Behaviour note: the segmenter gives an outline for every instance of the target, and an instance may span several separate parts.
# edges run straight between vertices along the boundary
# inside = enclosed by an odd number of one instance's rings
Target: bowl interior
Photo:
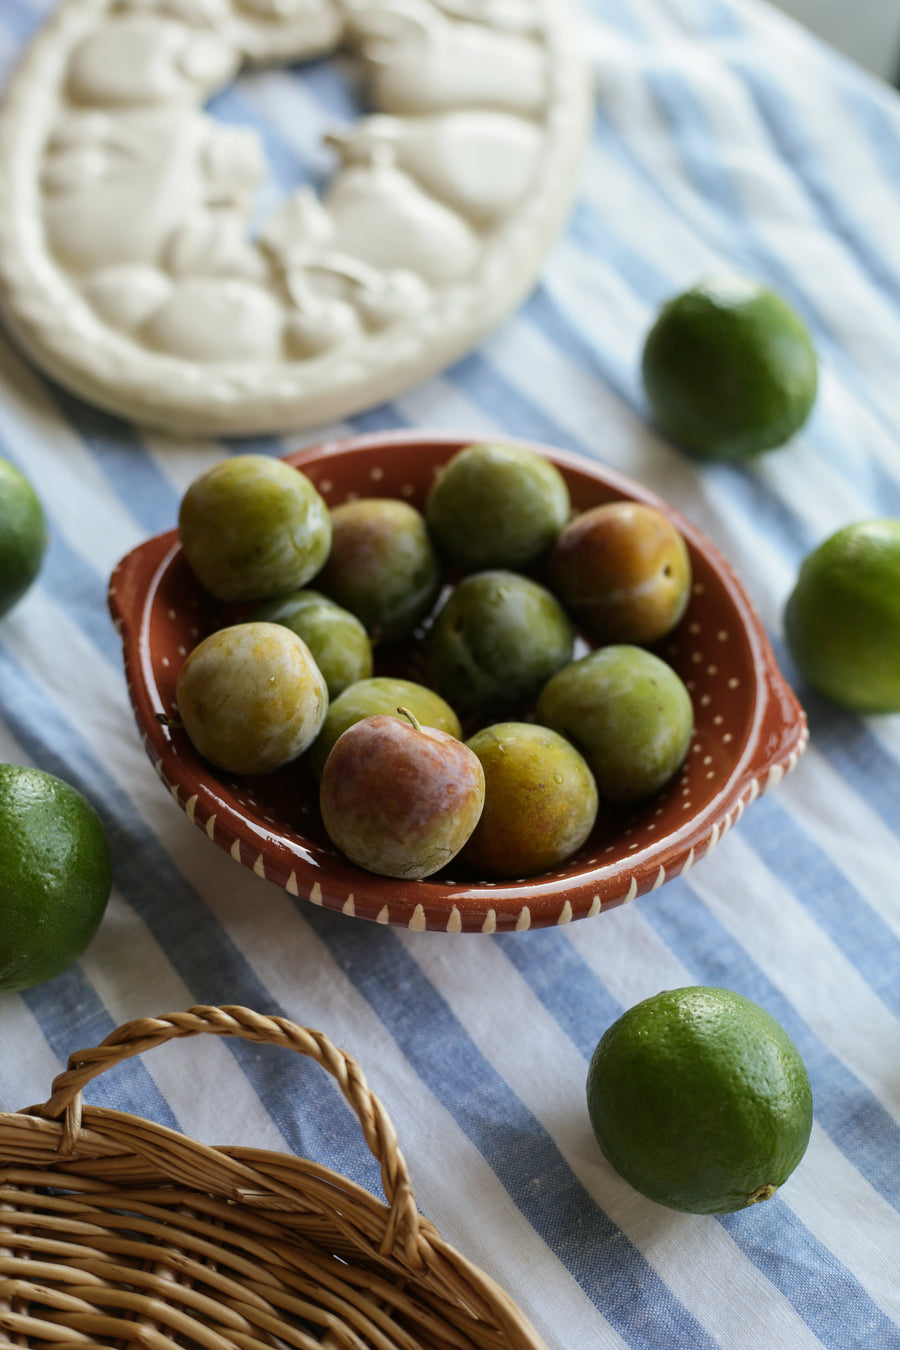
[[[163,720],[175,713],[176,680],[182,661],[202,637],[247,612],[213,600],[197,583],[180,552],[176,530],[146,542],[120,563],[110,583],[110,606],[121,631],[130,694],[147,749],[169,789],[196,824],[239,861],[292,892],[351,915],[423,929],[486,932],[542,926],[588,916],[654,888],[696,861],[738,817],[746,803],[790,768],[806,742],[806,724],[801,708],[781,677],[752,605],[727,563],[693,525],[655,495],[624,477],[548,447],[538,446],[564,473],[576,511],[622,497],[645,501],[668,512],[685,536],[692,558],[694,590],[679,627],[654,649],[681,675],[691,693],[695,711],[695,732],[683,770],[661,792],[633,808],[601,809],[596,827],[586,845],[559,870],[519,881],[485,882],[450,868],[417,883],[378,877],[347,863],[330,844],[319,818],[316,784],[303,759],[272,774],[238,779],[215,771],[197,755],[184,733]],[[436,471],[466,439],[395,434],[326,443],[286,458],[310,477],[330,507],[354,497],[395,496],[421,507]],[[376,673],[404,674],[427,683],[424,664],[415,646],[376,654]]]

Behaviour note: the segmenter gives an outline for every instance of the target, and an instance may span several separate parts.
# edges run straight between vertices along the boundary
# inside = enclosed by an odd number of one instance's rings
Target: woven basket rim
[[[0,1115],[0,1331],[19,1343],[48,1347],[137,1345],[157,1350],[262,1350],[266,1347],[340,1350],[547,1350],[533,1326],[505,1291],[442,1237],[435,1224],[420,1214],[393,1125],[355,1060],[318,1031],[235,1005],[195,1005],[185,1011],[126,1022],[97,1046],[73,1053],[44,1103]],[[203,1143],[182,1132],[128,1112],[83,1104],[82,1091],[91,1079],[126,1058],[175,1039],[204,1033],[284,1046],[313,1059],[336,1079],[381,1170],[384,1199],[321,1162],[272,1149]]]

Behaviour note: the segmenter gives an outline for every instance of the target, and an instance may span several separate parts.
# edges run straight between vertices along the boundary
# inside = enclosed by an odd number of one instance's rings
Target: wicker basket
[[[393,1126],[355,1061],[320,1033],[239,1007],[195,1007],[185,1012],[125,1023],[98,1047],[73,1054],[44,1105],[0,1117],[0,1329],[13,1344],[53,1347],[102,1346],[203,1350],[317,1350],[547,1350],[543,1342],[506,1293],[442,1239],[434,1226],[419,1214]],[[313,1059],[334,1076],[359,1120],[367,1144],[380,1164],[386,1204],[355,1183],[314,1162],[270,1151],[207,1146],[144,1119],[109,1109],[82,1106],[82,1087],[111,1065],[170,1040],[204,1032],[290,1048]]]

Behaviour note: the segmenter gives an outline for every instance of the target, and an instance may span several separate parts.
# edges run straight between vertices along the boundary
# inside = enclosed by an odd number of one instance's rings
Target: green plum
[[[666,514],[651,505],[625,500],[602,504],[579,514],[560,532],[550,556],[547,569],[548,584],[583,630],[598,643],[627,643],[650,645],[671,631],[683,616],[690,596],[692,578],[690,556],[682,534]]]
[[[325,502],[308,477],[282,460],[258,454],[245,454],[218,462],[191,483],[179,504],[178,527],[184,557],[204,589],[221,601],[259,601],[290,593],[305,585],[321,568],[329,552],[331,537],[330,516]]]
[[[425,502],[425,517],[440,555],[452,567],[465,573],[498,568],[513,570],[528,569],[545,555],[571,514],[569,491],[562,474],[552,462],[528,446],[510,443],[477,443],[459,450],[440,470]]]
[[[312,589],[303,589],[291,595],[265,602],[249,615],[249,619],[279,623],[291,629],[306,642],[327,684],[330,700],[335,699],[349,685],[372,676],[373,664],[372,646],[365,628],[359,619],[327,597]]]
[[[434,618],[427,640],[427,661],[437,688],[454,707],[478,713],[515,708],[532,700],[552,674],[573,657],[574,628],[558,601],[546,588],[519,573],[498,569],[467,575],[454,587]]]
[[[353,724],[373,715],[399,716],[397,710],[400,705],[407,708],[421,724],[439,729],[457,738],[461,738],[461,725],[456,712],[441,696],[424,685],[403,678],[376,676],[361,680],[348,687],[330,704],[321,729],[309,752],[308,760],[315,777],[320,777],[325,762],[338,737]]]
[[[319,734],[329,704],[326,683],[305,642],[290,629],[276,623],[249,622],[221,628],[202,640],[188,655],[177,677],[176,694],[178,717],[195,749],[216,767],[238,774],[265,774],[297,758]]]
[[[535,712],[536,720],[567,737],[581,752],[593,772],[600,796],[617,803],[639,802],[657,791],[675,775],[686,757],[693,731],[693,708],[689,691],[671,666],[644,648],[627,643],[599,648],[561,668],[540,691]]]
[[[389,498],[363,498],[341,504],[331,512],[332,538],[330,554],[317,580],[317,588],[362,620],[375,647],[394,643],[408,636],[433,608],[442,584],[441,569],[421,512],[404,500]]]
[[[479,759],[462,741],[438,729],[420,725],[415,718],[375,715],[354,723],[337,740],[325,764],[320,783],[320,805],[323,824],[333,843],[354,863],[378,875],[415,880],[435,874],[459,852],[474,829],[484,805],[484,776]]]
[[[589,766],[570,741],[548,727],[520,722],[503,722],[482,728],[465,742],[481,762],[485,777],[485,806],[479,821],[460,855],[460,862],[481,878],[523,878],[551,870],[570,858],[584,843],[594,826],[598,809],[598,792]]]

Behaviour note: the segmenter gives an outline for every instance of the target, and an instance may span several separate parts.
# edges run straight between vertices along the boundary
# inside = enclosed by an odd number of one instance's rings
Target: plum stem
[[[408,719],[415,730],[421,732],[422,728],[419,722],[415,716],[410,710],[403,706],[397,706],[397,712]]]

